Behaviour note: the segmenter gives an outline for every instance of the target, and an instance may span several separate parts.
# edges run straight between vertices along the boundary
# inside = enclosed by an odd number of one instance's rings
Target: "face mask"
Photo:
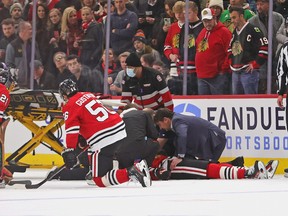
[[[128,76],[132,78],[135,77],[134,69],[130,68],[126,68],[126,72]]]

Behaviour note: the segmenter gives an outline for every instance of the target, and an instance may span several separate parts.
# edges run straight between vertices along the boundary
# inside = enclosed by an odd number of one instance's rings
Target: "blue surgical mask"
[[[130,68],[126,68],[126,72],[128,76],[132,78],[135,77],[134,69]]]

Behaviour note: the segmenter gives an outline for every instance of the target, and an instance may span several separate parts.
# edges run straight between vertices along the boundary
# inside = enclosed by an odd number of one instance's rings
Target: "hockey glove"
[[[61,155],[62,155],[64,162],[66,166],[66,168],[70,169],[74,167],[78,162],[74,149],[70,148],[68,148],[64,150]]]
[[[7,184],[13,179],[13,175],[7,168],[3,167],[2,172],[1,174],[0,172],[0,183],[3,179],[6,184]]]

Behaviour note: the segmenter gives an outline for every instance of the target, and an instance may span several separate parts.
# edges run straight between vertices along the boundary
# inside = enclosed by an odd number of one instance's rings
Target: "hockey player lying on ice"
[[[278,166],[278,160],[273,160],[269,161],[266,166],[260,161],[255,161],[254,166],[248,168],[244,167],[244,161],[242,157],[236,159],[230,163],[218,163],[215,159],[210,160],[206,158],[202,160],[192,156],[191,153],[191,141],[187,142],[177,138],[182,137],[185,137],[185,133],[193,133],[191,130],[191,121],[201,121],[199,118],[191,116],[185,116],[181,114],[175,113],[165,108],[161,108],[155,112],[154,118],[154,122],[163,130],[169,131],[173,130],[176,135],[177,139],[175,148],[177,149],[174,157],[170,157],[163,155],[158,155],[155,159],[150,170],[151,175],[153,180],[160,179],[164,180],[171,179],[241,179],[245,178],[264,179],[272,178]],[[214,145],[207,143],[206,149],[209,148]],[[196,137],[200,132],[195,134],[194,130],[195,137],[193,141],[198,140]],[[197,122],[197,126],[199,130],[201,122]],[[214,131],[212,125],[209,130]],[[212,133],[217,137],[219,133]],[[240,164],[235,167],[231,164]],[[203,144],[201,148],[205,148]]]

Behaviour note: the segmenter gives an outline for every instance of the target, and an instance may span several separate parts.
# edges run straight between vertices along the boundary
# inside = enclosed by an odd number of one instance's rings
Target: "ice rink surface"
[[[87,185],[85,181],[63,181],[55,180],[47,182],[38,189],[27,189],[22,185],[6,186],[6,189],[0,189],[0,216],[12,216],[16,215],[27,216],[40,216],[45,215],[54,216],[63,215],[70,216],[75,215],[80,216],[84,215],[95,216],[184,216],[209,216],[262,215],[286,215],[288,202],[288,179],[281,175],[276,175],[272,180],[252,180],[248,179],[238,180],[182,180],[154,181],[151,187],[147,188],[143,188],[139,185],[132,182],[109,188],[99,188]],[[14,173],[14,180],[27,179],[31,179],[33,184],[37,183],[44,179],[48,170],[28,169],[25,173]]]

